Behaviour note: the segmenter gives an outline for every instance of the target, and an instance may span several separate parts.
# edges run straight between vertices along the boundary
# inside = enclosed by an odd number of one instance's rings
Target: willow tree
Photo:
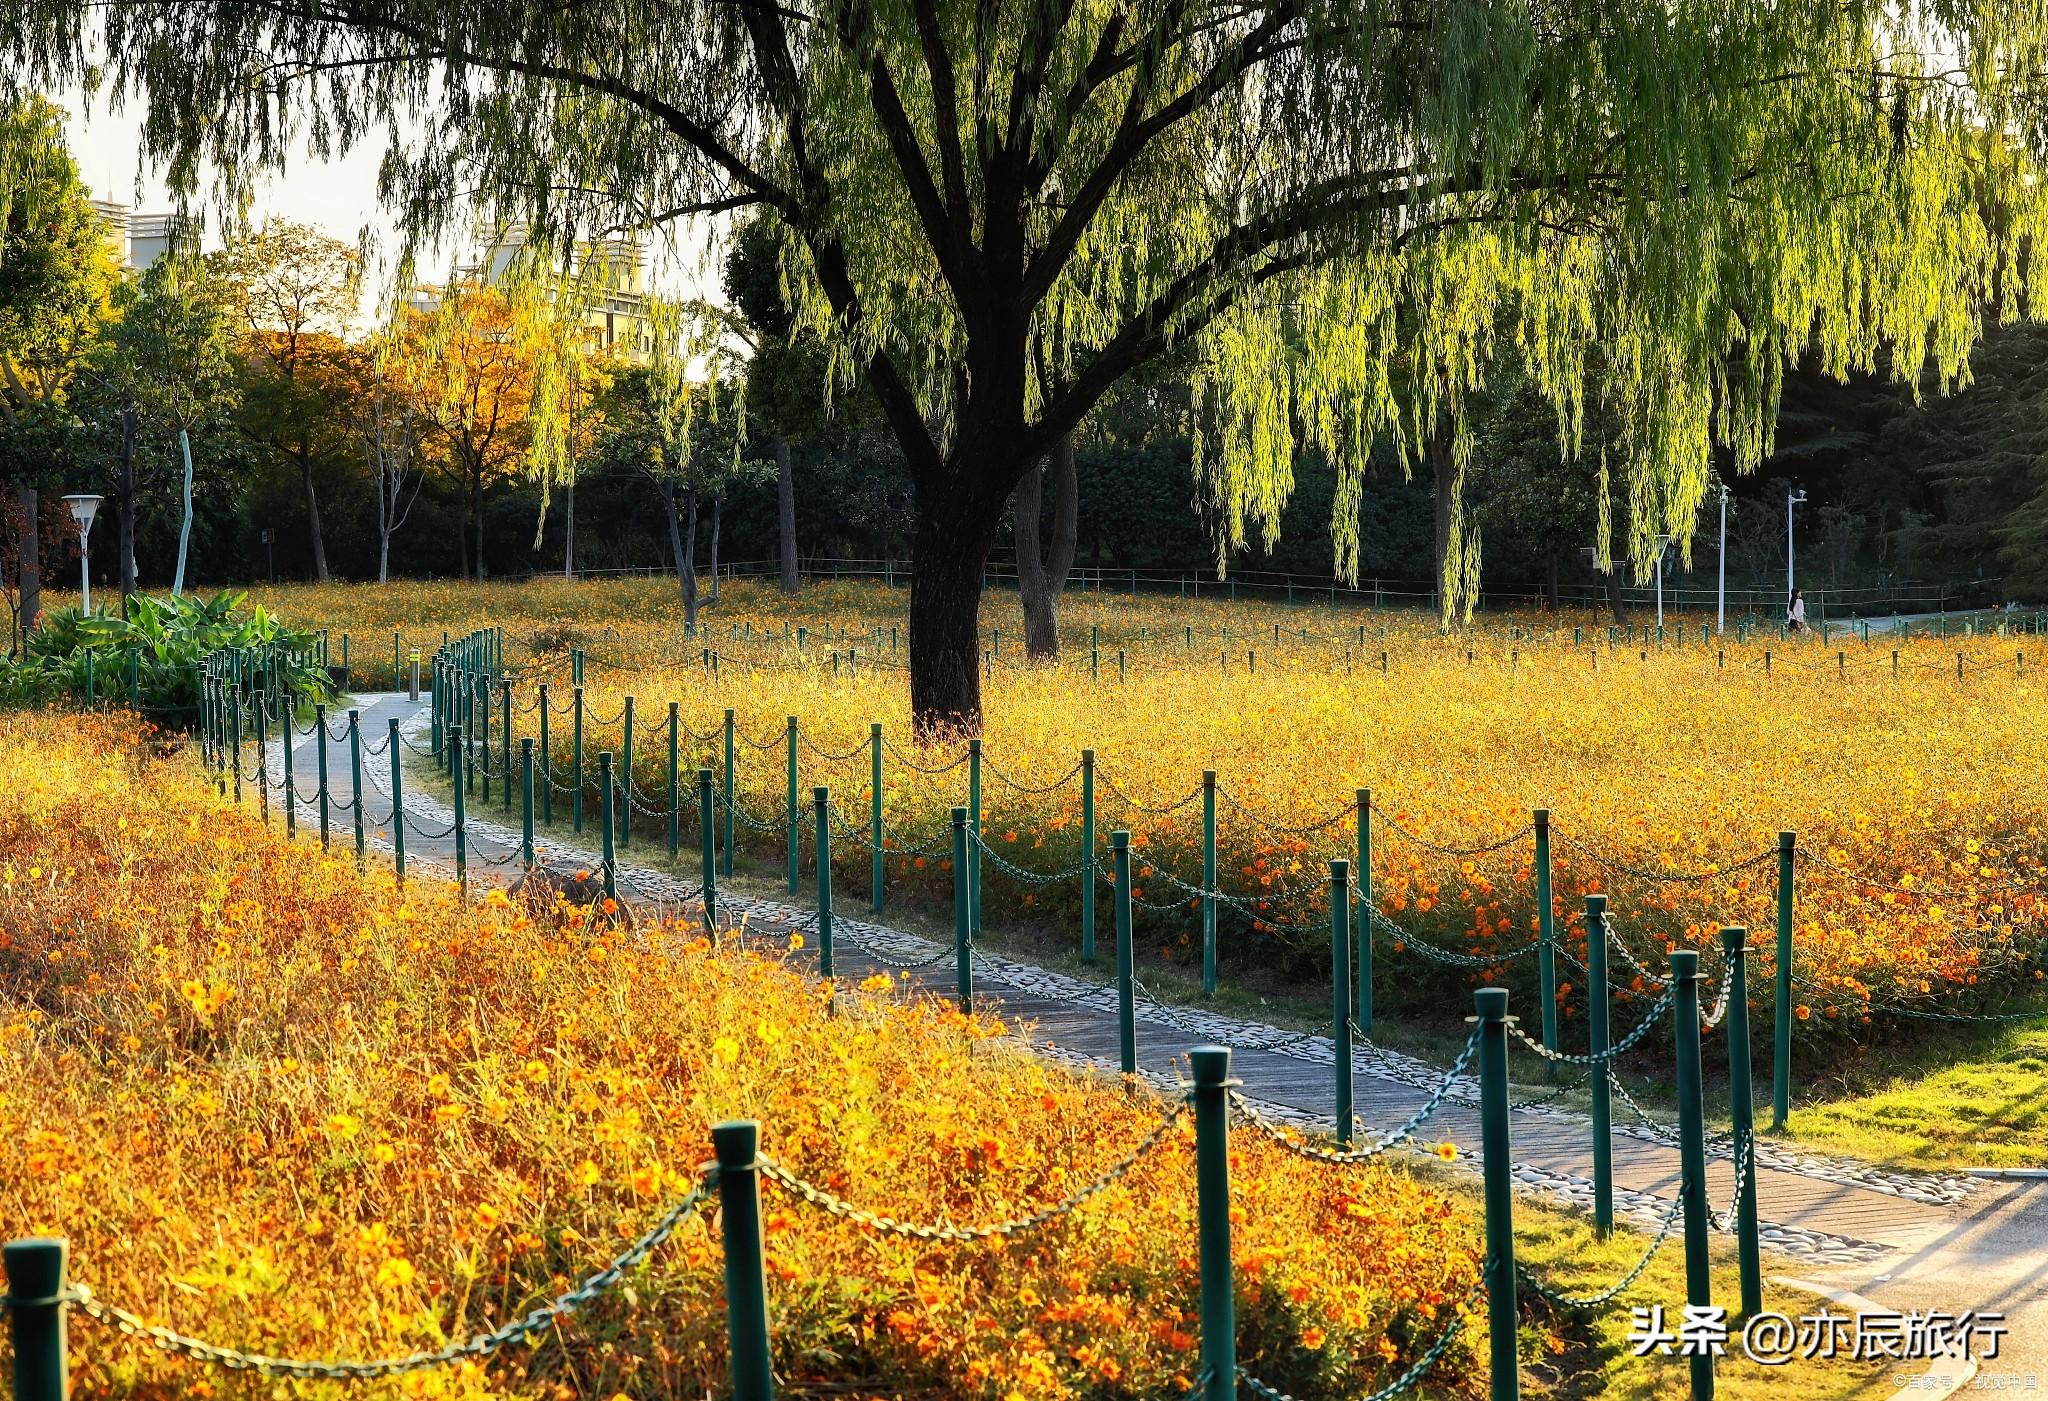
[[[917,488],[910,626],[913,708],[922,723],[976,722],[979,574],[1017,483],[1121,376],[1183,341],[1198,341],[1197,471],[1217,510],[1219,562],[1252,535],[1273,535],[1304,444],[1341,464],[1333,523],[1340,569],[1355,570],[1355,510],[1372,444],[1466,455],[1465,402],[1501,336],[1512,337],[1574,451],[1590,404],[1619,426],[1597,449],[1626,509],[1626,543],[1640,573],[1658,533],[1689,534],[1718,449],[1743,468],[1765,453],[1784,364],[1811,344],[1829,367],[1958,380],[1988,304],[2012,315],[2044,195],[2027,167],[2044,134],[2029,89],[2047,56],[2039,6],[1949,0],[1790,0],[1777,4],[1572,0],[506,0],[482,6],[414,0],[25,0],[0,21],[26,74],[68,79],[96,60],[106,89],[143,100],[145,153],[188,175],[211,164],[232,185],[285,158],[300,131],[320,150],[388,131],[417,134],[381,178],[411,235],[436,233],[469,193],[542,238],[758,209],[784,230],[781,259],[800,322],[831,344],[839,382],[865,379],[901,442]]]

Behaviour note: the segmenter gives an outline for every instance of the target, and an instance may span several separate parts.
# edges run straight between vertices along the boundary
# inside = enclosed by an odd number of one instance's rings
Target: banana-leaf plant
[[[139,595],[129,598],[127,615],[64,609],[50,614],[30,638],[23,659],[0,666],[0,704],[47,704],[65,700],[127,701],[132,688],[137,707],[161,723],[186,726],[197,721],[201,662],[212,653],[235,648],[267,653],[280,688],[295,706],[330,698],[334,687],[318,660],[313,633],[292,628],[240,592],[224,592],[210,598]]]

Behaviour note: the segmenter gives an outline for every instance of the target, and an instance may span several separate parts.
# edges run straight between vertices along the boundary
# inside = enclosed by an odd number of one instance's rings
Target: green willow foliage
[[[146,145],[189,180],[209,160],[234,184],[281,160],[295,131],[332,150],[390,130],[412,136],[382,182],[415,239],[441,232],[467,206],[532,225],[543,253],[604,230],[756,208],[784,229],[782,268],[799,323],[832,345],[838,382],[865,379],[905,448],[921,516],[912,638],[945,653],[917,705],[978,706],[970,628],[937,595],[974,577],[1017,479],[1121,377],[1184,341],[1196,342],[1198,470],[1219,512],[1219,554],[1276,529],[1303,445],[1341,464],[1333,525],[1344,567],[1355,567],[1357,503],[1371,446],[1469,453],[1466,404],[1507,344],[1558,413],[1564,445],[1614,473],[1639,573],[1658,533],[1688,537],[1718,450],[1743,470],[1766,453],[1786,362],[1811,345],[1835,373],[1881,365],[1906,382],[1959,383],[1985,316],[2014,317],[2045,196],[2035,179],[2048,18],[2029,0],[559,0],[125,0],[16,0],[0,30],[22,73],[48,80],[100,60],[109,86],[144,100]],[[1477,539],[1460,511],[1446,574],[1476,576]]]

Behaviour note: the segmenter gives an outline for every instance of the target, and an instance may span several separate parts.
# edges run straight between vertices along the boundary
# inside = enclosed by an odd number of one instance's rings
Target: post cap
[[[1540,829],[1549,827],[1550,813],[1547,808],[1537,808],[1533,810],[1532,818],[1534,826]]]
[[[759,1136],[759,1122],[751,1120],[725,1121],[713,1127],[711,1132],[716,1159],[722,1170],[752,1170],[756,1164]]]
[[[1228,1084],[1232,1051],[1227,1047],[1207,1045],[1191,1049],[1189,1056],[1196,1086],[1200,1088],[1220,1088]]]
[[[1217,772],[1212,769],[1203,771],[1203,782],[1205,788],[1214,788],[1216,784]]]
[[[1130,833],[1125,830],[1116,830],[1111,832],[1110,837],[1111,843],[1114,848],[1124,848],[1130,845]]]
[[[1693,950],[1675,950],[1669,954],[1671,972],[1675,982],[1697,979],[1699,954]]]
[[[956,828],[966,825],[968,811],[965,806],[956,806],[951,809],[951,821]]]
[[[1587,911],[1589,915],[1595,915],[1604,914],[1607,897],[1603,894],[1590,894],[1585,897]]]
[[[1731,956],[1739,956],[1744,950],[1746,945],[1747,929],[1743,926],[1726,926],[1721,931],[1725,951]]]
[[[534,739],[530,736],[521,737],[520,743],[523,754],[530,754],[534,746]],[[393,725],[397,724],[394,720]]]
[[[63,1291],[68,1255],[68,1241],[57,1237],[28,1237],[8,1241],[0,1250],[0,1263],[4,1263],[7,1296],[24,1301],[53,1299]]]
[[[1481,1022],[1500,1021],[1506,1019],[1509,1002],[1508,990],[1504,988],[1482,988],[1474,991],[1475,1009]]]
[[[1329,871],[1330,879],[1333,885],[1348,885],[1350,878],[1350,863],[1348,859],[1332,859],[1329,864]]]
[[[829,787],[819,786],[813,788],[813,799],[815,806],[824,807],[829,803]],[[710,777],[710,770],[700,770],[701,781],[708,782]]]
[[[1789,850],[1796,844],[1796,833],[1792,831],[1780,831],[1779,836],[1779,845],[1781,850]]]

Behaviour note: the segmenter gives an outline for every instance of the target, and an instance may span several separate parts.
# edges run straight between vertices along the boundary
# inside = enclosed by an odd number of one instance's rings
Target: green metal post
[[[724,711],[724,797],[722,859],[723,875],[732,877],[735,843],[736,763],[735,716],[733,709],[729,708]]]
[[[512,807],[511,763],[514,723],[513,716],[512,683],[509,678],[500,681],[502,712],[501,737],[501,772],[504,808],[508,813]]]
[[[315,704],[315,715],[319,826],[322,849],[330,847],[330,786],[329,782],[327,709],[324,704]]]
[[[1117,987],[1118,995],[1120,1068],[1125,1075],[1136,1073],[1133,928],[1132,923],[1130,837],[1129,831],[1118,830],[1111,833],[1115,910]]]
[[[295,721],[290,708],[284,708],[281,715],[282,791],[282,802],[287,839],[296,839],[296,790],[294,770],[294,733]],[[393,745],[393,759],[396,763],[396,745]]]
[[[633,747],[635,708],[634,696],[625,697],[623,720],[623,736],[619,777],[624,797],[619,813],[619,840],[622,847],[630,847],[633,800]]]
[[[462,781],[466,757],[463,752],[461,725],[450,726],[448,733],[453,794],[455,855],[458,886],[465,899],[467,891],[466,799]]]
[[[1773,1090],[1773,1129],[1784,1130],[1789,1115],[1793,1010],[1792,989],[1796,833],[1787,831],[1779,833],[1776,942]]]
[[[1728,1007],[1725,1018],[1729,1060],[1732,1137],[1737,1148],[1738,1198],[1736,1231],[1742,1317],[1753,1317],[1763,1309],[1754,1158],[1754,1108],[1746,966],[1746,928],[1727,927],[1722,932],[1729,977]]]
[[[530,737],[521,737],[522,853],[524,868],[531,870],[535,863],[534,840],[534,740]]]
[[[1675,1086],[1678,1100],[1684,1247],[1688,1305],[1703,1309],[1711,1307],[1710,1219],[1705,1176],[1705,1151],[1701,1077],[1701,1049],[1697,951],[1680,949],[1669,954],[1673,991]],[[1704,1351],[1689,1358],[1693,1401],[1710,1401],[1714,1393],[1714,1358]]]
[[[1590,1079],[1594,1193],[1594,1220],[1596,1235],[1604,1239],[1611,1233],[1613,1224],[1613,1193],[1611,1119],[1611,1070],[1603,1058],[1594,1068]],[[1604,894],[1586,896],[1588,1054],[1604,1058],[1609,1049],[1609,998]]]
[[[830,844],[829,788],[816,786],[813,790],[816,862],[818,933],[820,952],[820,974],[827,978],[833,977],[832,946],[832,872]]]
[[[1550,815],[1548,809],[1536,809],[1534,815],[1536,878],[1536,893],[1539,939],[1538,955],[1542,1044],[1549,1050],[1557,1051],[1557,982],[1554,935],[1550,841]],[[1554,1062],[1546,1061],[1546,1066],[1553,1066]]]
[[[480,671],[473,678],[475,693],[472,700],[473,710],[480,712],[481,726],[478,730],[478,767],[481,771],[483,800],[487,805],[491,797],[492,774],[490,768],[492,700],[489,679]]]
[[[1337,1143],[1344,1147],[1351,1142],[1353,1122],[1353,1078],[1350,943],[1350,863],[1341,859],[1330,862],[1332,993],[1335,1084],[1334,1105]]]
[[[1357,900],[1355,926],[1356,995],[1353,1014],[1361,1032],[1369,1036],[1373,1029],[1373,931],[1372,927],[1373,905],[1371,870],[1371,797],[1369,789],[1356,789]]]
[[[1480,1038],[1478,1056],[1481,1085],[1482,1156],[1487,1254],[1486,1281],[1489,1309],[1491,1401],[1515,1401],[1519,1394],[1516,1286],[1514,1264],[1512,1158],[1507,1056],[1508,992],[1503,988],[1480,988],[1474,994]]]
[[[394,872],[402,884],[406,873],[406,862],[404,838],[405,820],[402,786],[401,743],[398,720],[394,718],[388,721],[387,750],[392,807],[391,828],[394,856]],[[287,769],[287,781],[289,785],[289,763]]]
[[[955,933],[955,954],[957,993],[961,1012],[972,1012],[971,926],[966,874],[967,866],[967,808],[957,805],[951,811],[953,840],[952,875]]]
[[[1081,789],[1082,805],[1080,873],[1081,891],[1081,956],[1084,962],[1093,963],[1096,957],[1096,901],[1098,881],[1096,837],[1095,751],[1091,748],[1081,751]]]
[[[982,742],[978,736],[969,740],[969,826],[973,838],[969,855],[969,890],[971,926],[973,934],[979,935],[983,928],[982,911],[983,864],[982,859]]]
[[[366,855],[361,739],[359,712],[351,707],[348,716],[355,848],[359,867],[363,862]]]
[[[538,687],[537,714],[540,810],[542,824],[552,825],[552,768],[549,712],[551,708],[548,683],[542,682]]]
[[[583,829],[584,803],[584,725],[585,709],[583,687],[579,684],[573,688],[572,807],[572,831],[579,834]]]
[[[265,825],[269,826],[271,820],[267,755],[267,704],[258,704],[255,713],[257,753],[257,772],[260,811]]]
[[[612,751],[604,750],[599,753],[599,783],[601,802],[602,857],[604,885],[606,896],[616,899],[616,853],[614,824],[615,788]]]
[[[9,1240],[0,1251],[6,1283],[5,1310],[10,1320],[13,1357],[12,1394],[16,1401],[67,1401],[69,1394],[66,1305],[68,1244],[64,1239],[35,1237]]]
[[[717,898],[717,872],[715,854],[715,821],[712,797],[712,772],[707,768],[699,768],[698,773],[698,802],[699,810],[701,893],[707,934],[715,929]]]
[[[885,840],[883,776],[884,748],[883,727],[880,722],[871,723],[870,744],[871,773],[870,834],[871,858],[870,881],[870,909],[878,913],[883,910],[885,898],[885,867],[884,852]]]
[[[680,730],[679,703],[671,701],[668,708],[667,829],[668,852],[671,863],[677,858],[679,850],[679,739]]]
[[[1217,843],[1216,772],[1208,769],[1203,775],[1203,878],[1201,947],[1203,995],[1207,998],[1215,997],[1217,981]]]
[[[1235,1350],[1234,1268],[1231,1238],[1228,1105],[1229,1090],[1238,1082],[1230,1077],[1230,1049],[1203,1045],[1189,1054],[1195,1084],[1191,1095],[1195,1123],[1200,1314],[1200,1356],[1205,1383],[1198,1401],[1234,1401],[1238,1391]]]
[[[764,1254],[757,1159],[759,1127],[756,1121],[729,1121],[713,1127],[712,1135],[716,1160],[728,1314],[729,1370],[734,1401],[772,1401],[774,1391],[768,1327]]]
[[[798,719],[792,714],[786,718],[787,751],[786,758],[786,821],[788,842],[787,857],[787,890],[794,895],[799,887],[799,851],[800,835],[798,801]]]

